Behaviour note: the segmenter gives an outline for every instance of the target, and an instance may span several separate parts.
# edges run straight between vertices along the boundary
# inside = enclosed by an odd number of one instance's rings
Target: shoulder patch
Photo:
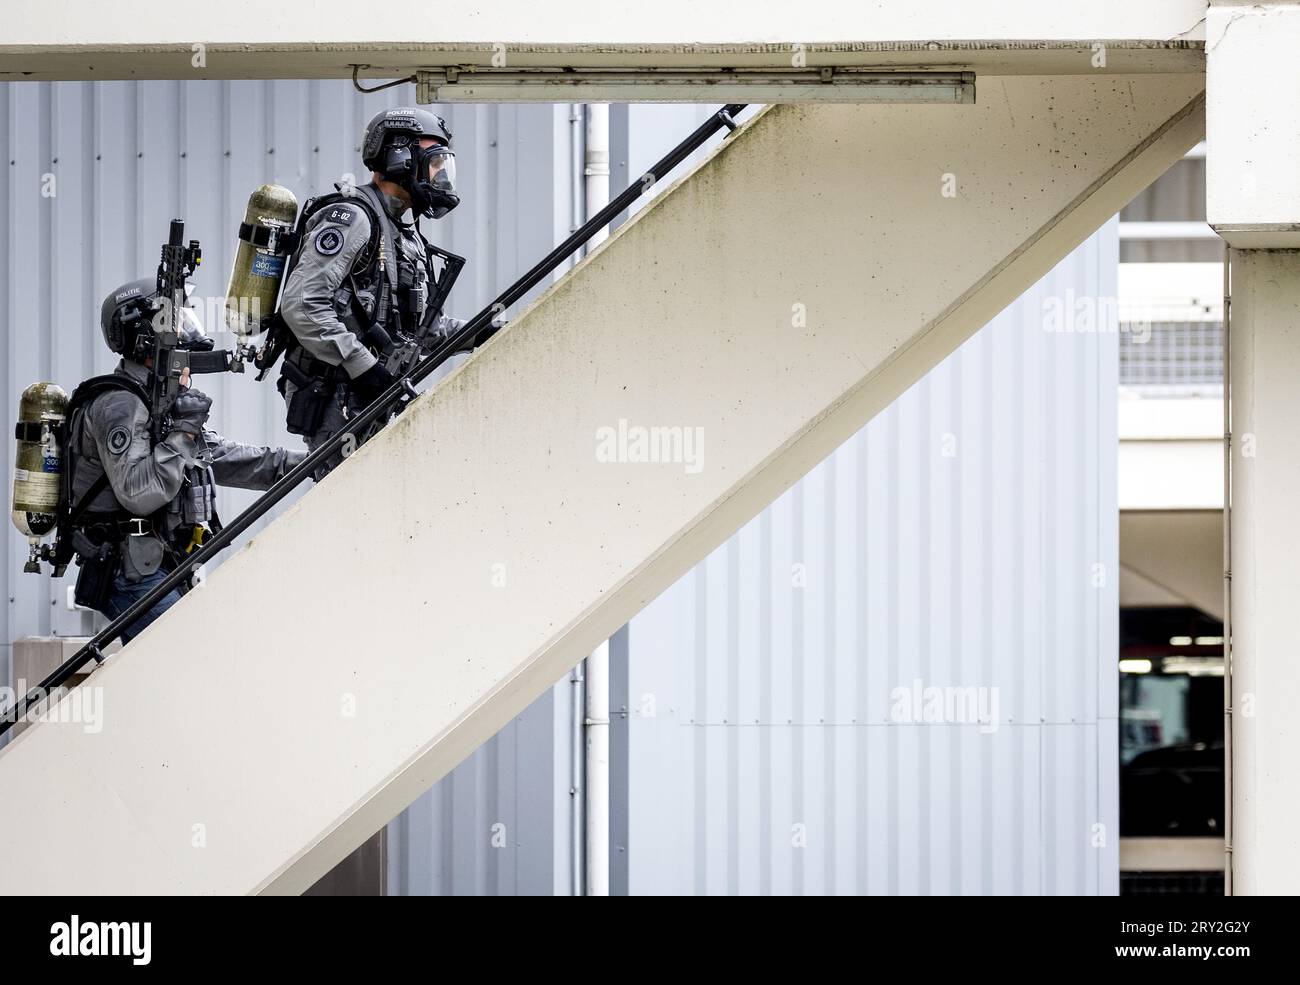
[[[323,256],[333,256],[340,252],[344,244],[344,234],[339,229],[328,226],[317,233],[314,241],[316,252]]]
[[[120,455],[128,448],[131,442],[131,431],[125,426],[120,425],[113,428],[109,433],[107,439],[107,446],[110,452],[115,455]]]
[[[324,222],[333,223],[346,226],[351,225],[356,217],[358,209],[354,206],[335,205],[326,208],[322,212]]]

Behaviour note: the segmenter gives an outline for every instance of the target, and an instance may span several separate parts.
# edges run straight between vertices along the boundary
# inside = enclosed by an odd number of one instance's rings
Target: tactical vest
[[[149,396],[139,383],[118,372],[86,380],[75,389],[70,399],[66,418],[67,464],[61,480],[65,486],[62,501],[67,504],[66,516],[60,517],[60,524],[70,536],[72,529],[97,524],[106,530],[125,521],[147,521],[160,536],[167,540],[179,528],[210,523],[219,528],[215,504],[215,481],[209,468],[190,465],[177,497],[149,517],[137,517],[122,507],[110,491],[108,474],[101,463],[84,461],[84,442],[94,440],[85,433],[85,413],[96,398],[109,391],[120,390],[131,393],[149,408]],[[98,472],[79,499],[74,501],[78,468],[95,468]],[[105,506],[104,499],[110,500],[109,508],[94,509],[96,505]]]
[[[148,408],[149,396],[139,383],[121,374],[113,373],[86,380],[76,387],[70,399],[66,416],[67,442],[67,464],[62,477],[66,492],[62,498],[69,508],[69,515],[73,525],[94,505],[109,488],[108,473],[100,466],[99,472],[79,500],[74,501],[77,471],[83,457],[82,445],[87,437],[84,432],[85,413],[95,398],[109,391],[120,390],[133,394]],[[117,510],[99,510],[100,514],[117,514],[124,518],[128,515],[118,506]]]
[[[370,239],[334,296],[334,308],[347,328],[380,358],[415,334],[424,312],[429,274],[425,257],[413,255],[399,224],[376,199],[379,193],[368,184],[348,196],[339,191],[311,199],[305,205],[299,221],[298,244],[289,261],[285,277],[286,281],[307,245],[309,221],[327,207],[342,203],[364,209],[370,222]],[[285,358],[308,376],[343,379],[342,371],[313,358],[302,348],[287,326],[283,326]],[[424,253],[417,232],[413,241]]]

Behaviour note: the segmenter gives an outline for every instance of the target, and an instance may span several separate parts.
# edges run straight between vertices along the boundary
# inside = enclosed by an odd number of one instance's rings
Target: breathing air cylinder
[[[63,455],[60,439],[69,399],[65,391],[52,383],[34,383],[22,392],[15,434],[17,441],[11,518],[18,530],[27,538],[40,538],[55,528],[60,498]]]
[[[263,184],[250,195],[244,220],[239,229],[239,242],[226,295],[226,315],[228,328],[243,340],[265,332],[275,311],[287,259],[293,248],[293,229],[297,216],[298,200],[288,188],[274,184]]]

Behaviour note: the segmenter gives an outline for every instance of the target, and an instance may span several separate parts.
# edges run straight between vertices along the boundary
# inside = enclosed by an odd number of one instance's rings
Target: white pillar
[[[1294,178],[1300,162],[1300,133],[1293,124],[1300,111],[1300,65],[1293,56],[1300,39],[1300,4],[1268,1],[1211,0],[1206,19],[1207,97],[1207,220],[1233,249],[1230,318],[1231,471],[1230,536],[1230,683],[1228,725],[1228,820],[1230,892],[1237,894],[1300,892],[1300,855],[1294,851],[1294,822],[1300,803],[1300,781],[1292,765],[1300,738],[1293,707],[1300,696],[1300,638],[1292,614],[1296,605],[1300,528],[1294,518],[1300,466],[1300,434],[1296,427],[1300,398],[1300,253],[1300,185]]]
[[[1300,812],[1300,774],[1294,766],[1300,743],[1300,625],[1295,617],[1300,591],[1300,528],[1296,500],[1300,487],[1300,275],[1300,251],[1233,251],[1231,325],[1232,453],[1231,557],[1232,665],[1231,787],[1233,894],[1295,894],[1300,892],[1300,852],[1296,851],[1296,819]]]
[[[1300,115],[1300,62],[1294,55],[1300,43],[1300,5],[1293,2],[1262,2],[1255,0],[1212,0],[1206,19],[1207,102],[1206,109],[1207,143],[1206,186],[1207,222],[1235,249],[1300,248],[1300,183],[1295,179],[1300,157],[1300,129],[1294,123]]]

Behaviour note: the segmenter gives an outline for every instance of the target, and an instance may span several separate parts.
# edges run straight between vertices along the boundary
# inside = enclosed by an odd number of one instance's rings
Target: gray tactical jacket
[[[86,509],[92,513],[123,511],[135,517],[147,518],[167,507],[168,529],[179,523],[201,523],[210,520],[213,484],[257,490],[266,489],[302,461],[306,452],[239,444],[204,428],[202,442],[175,430],[156,445],[152,445],[149,410],[133,392],[110,390],[96,396],[78,417],[69,441],[77,456],[70,503],[75,508],[102,474],[108,473],[109,484]],[[142,366],[123,359],[114,371],[148,388],[149,371]],[[178,502],[186,477],[198,492],[184,503]]]
[[[425,246],[414,224],[400,221],[406,205],[385,195],[372,183],[355,188],[355,197],[364,197],[383,225],[376,254],[382,254],[382,262],[375,262],[366,249],[372,233],[368,211],[345,200],[320,209],[308,220],[298,258],[285,284],[280,313],[307,355],[332,366],[342,366],[349,378],[355,378],[375,365],[376,357],[340,317],[349,307],[351,275],[363,308],[373,317],[378,304],[381,325],[395,338],[400,316],[397,300],[401,268],[404,264],[419,294],[418,310],[410,313],[418,324],[428,293]],[[464,320],[441,315],[421,346],[427,352],[461,327]],[[388,291],[381,291],[381,279],[387,279]]]

